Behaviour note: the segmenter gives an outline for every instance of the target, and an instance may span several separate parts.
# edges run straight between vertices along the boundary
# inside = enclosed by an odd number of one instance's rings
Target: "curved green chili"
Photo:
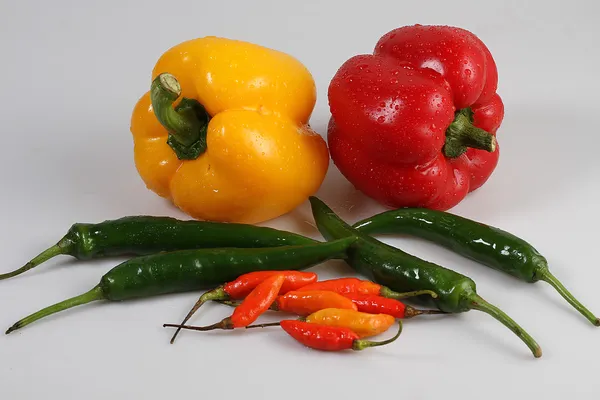
[[[108,272],[102,277],[99,284],[86,293],[48,307],[20,320],[7,330],[8,334],[46,316],[80,305],[99,300],[119,301],[187,291],[208,289],[233,280],[245,273],[261,270],[302,270],[331,259],[344,259],[348,248],[356,239],[351,237],[341,240],[297,246],[284,246],[272,248],[249,249],[233,248],[189,250],[154,254],[125,261]]]
[[[22,267],[14,271],[0,275],[0,280],[16,276],[33,268],[58,255],[68,255],[80,260],[113,256],[132,255],[136,256],[153,254],[159,252],[206,248],[228,247],[243,248],[275,247],[287,245],[315,244],[314,240],[294,233],[246,224],[209,222],[191,220],[185,221],[167,217],[139,216],[131,216],[114,220],[110,220],[95,224],[78,223],[73,225],[62,239],[55,245],[44,251]]]
[[[494,269],[511,275],[525,282],[533,283],[541,280],[547,282],[557,290],[561,296],[594,325],[600,326],[600,320],[574,297],[549,270],[547,259],[543,256],[530,244],[524,240],[506,231],[446,212],[417,208],[405,208],[381,213],[356,223],[352,226],[360,232],[371,234],[388,234],[399,233],[419,237],[433,242]]]
[[[349,247],[346,262],[359,273],[378,283],[400,292],[415,290],[431,290],[438,294],[437,298],[422,297],[419,301],[436,307],[445,312],[452,313],[464,312],[474,309],[487,313],[503,324],[519,337],[529,348],[535,357],[541,357],[543,351],[533,338],[514,321],[502,311],[484,300],[477,294],[475,282],[469,278],[456,272],[426,261],[383,243],[353,228],[340,219],[325,203],[315,197],[310,197],[312,212],[319,230],[326,240],[334,240],[345,237],[356,237],[357,241]]]

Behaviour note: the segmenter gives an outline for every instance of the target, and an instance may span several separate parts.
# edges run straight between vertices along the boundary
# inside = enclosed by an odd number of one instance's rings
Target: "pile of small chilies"
[[[342,278],[320,281],[315,273],[296,271],[258,271],[243,275],[235,280],[203,294],[190,311],[181,324],[166,324],[163,326],[178,328],[170,342],[173,343],[181,329],[204,331],[219,329],[254,328],[272,326],[279,326],[294,339],[308,347],[324,351],[361,350],[370,347],[383,345],[393,342],[400,336],[402,329],[402,319],[424,314],[440,314],[435,310],[419,310],[405,304],[398,299],[421,295],[438,296],[429,290],[404,293],[398,293],[373,282],[356,278]],[[189,326],[185,324],[200,307],[204,303],[212,300],[236,307],[231,315],[219,322],[209,326]],[[267,310],[279,311],[297,315],[299,319],[285,319],[276,323],[252,325]],[[363,339],[378,335],[388,330],[397,319],[399,327],[396,335],[390,339],[378,342]]]

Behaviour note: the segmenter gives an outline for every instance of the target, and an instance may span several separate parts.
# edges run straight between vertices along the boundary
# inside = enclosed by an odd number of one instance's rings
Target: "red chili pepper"
[[[285,280],[280,290],[280,295],[289,291],[296,290],[306,285],[317,281],[318,277],[316,273],[290,270],[288,271],[258,271],[252,272],[239,276],[236,280],[227,283],[212,290],[205,292],[198,300],[183,320],[180,325],[184,325],[197,311],[206,301],[214,301],[236,299],[243,299],[257,287],[262,282],[266,279],[275,275],[284,275]],[[170,343],[174,342],[181,329],[177,329],[172,338]]]
[[[231,329],[246,327],[256,320],[261,314],[268,310],[277,297],[286,277],[280,273],[267,278],[262,282],[252,291],[234,311],[230,317],[225,318],[219,322],[209,326],[197,327],[189,327],[182,324],[177,325],[173,324],[164,324],[163,327],[174,327],[202,331],[208,331],[218,329],[230,330]]]
[[[310,323],[297,320],[282,320],[281,325],[282,329],[298,342],[310,348],[326,351],[357,350],[362,350],[366,348],[384,345],[391,343],[397,339],[400,335],[402,330],[402,325],[400,321],[398,331],[394,337],[385,341],[377,342],[361,340],[357,334],[350,329],[341,327],[335,327]]]
[[[332,116],[328,127],[328,141],[332,159],[341,172],[355,187],[383,204],[396,208],[407,207],[422,207],[445,210],[456,205],[470,192],[484,184],[498,164],[499,151],[495,135],[503,119],[504,111],[502,100],[496,93],[498,77],[494,59],[484,43],[473,34],[463,29],[445,26],[427,26],[415,25],[396,29],[383,36],[375,47],[373,55],[361,55],[353,57],[344,63],[334,76],[329,86],[328,97]]]
[[[435,298],[437,294],[429,290],[425,290],[402,293],[396,292],[386,287],[367,280],[363,280],[356,278],[339,278],[329,280],[321,281],[306,285],[296,290],[299,291],[312,291],[316,290],[323,291],[332,291],[342,295],[351,294],[367,294],[378,295],[384,297],[398,299],[413,297],[421,295],[430,295]]]
[[[278,297],[270,308],[276,311],[280,311],[292,313],[301,316],[307,316],[322,309],[331,308],[357,310],[357,307],[351,299],[347,298],[340,294],[330,291],[294,291]]]
[[[318,278],[317,274],[312,272],[306,272],[292,270],[288,271],[257,271],[242,275],[236,280],[223,285],[223,290],[227,293],[228,299],[244,299],[256,286],[267,278],[277,274],[285,274],[285,280],[279,294],[284,294],[290,291],[296,290],[308,284],[316,282]]]
[[[437,310],[423,310],[417,309],[405,304],[398,300],[371,294],[366,294],[348,293],[343,295],[356,305],[358,311],[371,314],[385,314],[393,316],[394,318],[405,319],[424,314],[443,314],[444,312]]]

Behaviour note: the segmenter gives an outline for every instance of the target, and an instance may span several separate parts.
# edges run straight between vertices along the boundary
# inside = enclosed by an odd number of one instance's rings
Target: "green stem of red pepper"
[[[474,148],[494,152],[497,144],[495,137],[483,129],[478,128],[473,125],[472,112],[469,108],[456,112],[455,120],[451,123],[446,132],[446,140],[443,151],[446,156],[451,158],[455,158],[466,152],[467,148]]]

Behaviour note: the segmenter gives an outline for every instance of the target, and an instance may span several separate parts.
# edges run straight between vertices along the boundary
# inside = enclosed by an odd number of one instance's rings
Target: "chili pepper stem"
[[[565,287],[551,272],[546,269],[538,274],[539,279],[549,284],[556,289],[557,292],[569,303],[595,326],[600,326],[600,318],[597,317],[574,297]]]
[[[493,317],[504,325],[519,337],[529,348],[533,352],[534,357],[538,358],[542,356],[542,349],[530,335],[505,313],[495,306],[489,303],[479,296],[480,295],[472,294],[469,297],[470,303],[472,308],[486,313]]]
[[[213,301],[220,300],[225,301],[229,299],[229,296],[222,287],[218,287],[203,294],[200,297],[179,325],[183,326],[197,311],[202,305],[208,301]],[[182,328],[181,327],[176,330],[169,343],[173,344],[175,340]]]
[[[181,329],[201,331],[209,331],[218,329],[229,330],[234,329],[233,324],[230,317],[228,317],[214,324],[207,326],[192,326],[180,324],[163,324],[163,327],[173,327]]]
[[[280,326],[280,322],[274,322],[272,323],[265,323],[261,324],[249,325],[244,328],[248,329],[257,328],[262,328],[271,327]],[[304,321],[304,319],[302,318],[300,318],[297,320]]]
[[[402,332],[403,324],[399,319],[398,324],[399,327],[397,333],[391,338],[386,340],[380,341],[356,340],[353,342],[352,349],[358,351],[363,350],[370,347],[374,347],[386,345],[391,343],[398,339]]]
[[[427,310],[417,309],[410,306],[406,306],[404,313],[404,319],[406,319],[421,315],[434,315],[447,314],[446,312],[439,310]]]
[[[416,291],[399,293],[392,290],[386,287],[382,287],[379,294],[383,297],[390,298],[398,300],[413,297],[424,295],[429,295],[433,298],[437,298],[438,294],[430,290],[420,290]]]
[[[26,264],[20,268],[8,273],[0,274],[0,280],[2,280],[16,276],[21,274],[59,255],[63,255],[68,253],[68,248],[60,245],[60,243],[47,249],[34,258]]]
[[[77,306],[99,300],[105,299],[104,293],[101,287],[99,285],[85,293],[52,305],[43,309],[20,320],[8,329],[5,333],[8,334],[14,331],[32,323],[40,319],[48,316],[68,309]]]

